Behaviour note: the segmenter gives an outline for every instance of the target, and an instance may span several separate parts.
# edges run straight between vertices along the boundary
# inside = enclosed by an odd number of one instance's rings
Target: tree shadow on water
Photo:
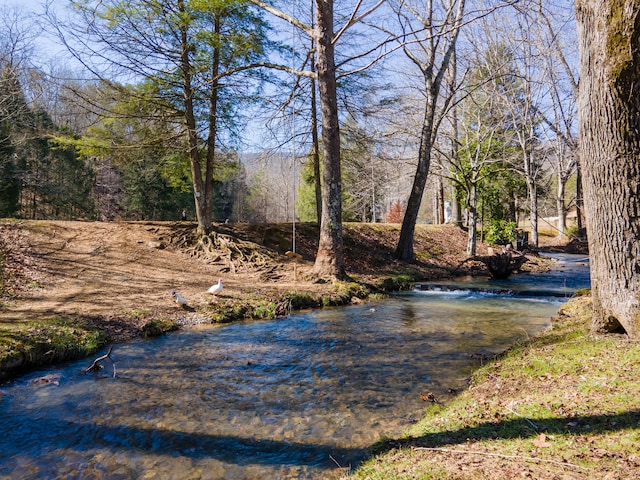
[[[395,448],[404,448],[417,447],[436,448],[457,445],[472,441],[523,439],[537,437],[541,432],[550,435],[579,435],[602,434],[629,429],[640,429],[640,409],[627,412],[610,415],[590,415],[566,417],[522,418],[488,422],[455,430],[448,430],[411,437],[398,439],[389,439],[379,443],[374,449],[374,453],[379,454]]]
[[[352,448],[333,445],[329,442],[321,443],[303,442],[243,436],[240,424],[236,435],[186,432],[157,428],[113,424],[109,425],[92,424],[61,419],[41,419],[36,422],[25,422],[18,419],[13,426],[11,419],[6,419],[0,427],[0,458],[9,458],[14,455],[28,456],[35,459],[48,452],[70,450],[80,454],[102,448],[114,454],[154,455],[165,454],[189,458],[195,461],[213,459],[233,465],[294,466],[307,466],[319,469],[335,469],[338,461],[343,465],[354,464],[364,459],[369,452],[369,448]]]

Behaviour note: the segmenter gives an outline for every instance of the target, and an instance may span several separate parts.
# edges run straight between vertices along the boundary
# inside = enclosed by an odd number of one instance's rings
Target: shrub
[[[515,222],[502,220],[491,220],[489,224],[484,231],[486,242],[491,245],[505,245],[510,244],[516,239],[516,228],[517,226]]]
[[[254,312],[251,318],[264,319],[274,319],[276,316],[276,304],[273,302],[265,301],[258,304],[254,307]]]

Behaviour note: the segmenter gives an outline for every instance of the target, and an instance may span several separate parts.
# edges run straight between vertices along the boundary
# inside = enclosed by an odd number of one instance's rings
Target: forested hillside
[[[5,5],[0,13],[5,28],[0,46],[2,142],[0,157],[3,183],[0,216],[39,219],[134,220],[179,220],[184,209],[187,218],[198,221],[201,197],[213,222],[319,221],[322,148],[317,72],[305,59],[305,53],[316,40],[303,27],[283,42],[279,16],[247,3],[232,12],[224,3],[209,9],[206,2],[166,2],[166,9],[133,4],[126,8],[113,1],[69,9],[62,2],[46,12]],[[576,212],[574,140],[574,102],[570,88],[575,79],[574,52],[568,47],[573,37],[571,11],[558,7],[520,12],[488,6],[489,17],[461,11],[437,26],[419,27],[408,6],[390,4],[358,12],[367,15],[340,34],[348,39],[336,49],[340,132],[342,199],[341,218],[345,221],[384,222],[395,215],[403,218],[417,170],[429,172],[414,223],[470,222],[487,225],[549,217],[540,228],[562,232],[576,220],[566,221],[567,211]],[[434,107],[429,159],[422,158],[422,87],[411,78],[428,64],[433,61],[448,84],[433,90]],[[436,55],[419,61],[419,52],[430,35],[446,37],[446,30],[464,17],[465,27],[449,46],[457,55],[441,59]],[[66,60],[51,67],[41,46],[73,38],[59,54]],[[394,37],[411,25],[416,34],[403,51],[384,52],[385,45],[402,41]],[[183,28],[193,49],[190,58],[179,57],[180,38],[162,32]],[[371,25],[395,8],[400,21],[386,32]],[[546,52],[565,60],[543,67],[526,49]],[[280,12],[295,16],[301,24],[310,20],[308,11],[296,5]],[[523,41],[511,38],[513,22],[529,36]],[[369,39],[360,52],[350,40],[365,35]],[[185,88],[185,61],[189,61],[192,83]],[[127,21],[146,25],[127,35]],[[183,26],[175,16],[182,7],[188,19]],[[388,71],[406,70],[389,84]],[[347,12],[335,11],[335,22],[342,22]],[[248,34],[252,43],[243,44],[236,39]],[[485,35],[489,28],[496,34],[487,43]],[[215,74],[206,67],[216,58]],[[180,105],[187,91],[191,102]],[[545,44],[552,35],[557,44]],[[367,74],[357,73],[368,64]]]

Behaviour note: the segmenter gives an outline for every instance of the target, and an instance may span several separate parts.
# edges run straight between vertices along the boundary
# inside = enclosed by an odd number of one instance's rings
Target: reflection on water
[[[448,389],[460,389],[481,357],[500,352],[519,338],[543,329],[560,304],[558,299],[509,298],[463,293],[414,292],[378,303],[299,314],[280,321],[194,328],[152,341],[138,341],[113,347],[118,376],[110,379],[110,365],[101,377],[81,375],[87,361],[34,373],[0,389],[0,475],[4,478],[326,478],[337,473],[336,466],[354,464],[364,456],[369,445],[383,435],[396,436],[419,417],[425,405],[419,395],[427,390],[444,399]],[[59,385],[32,381],[45,375],[55,375]]]

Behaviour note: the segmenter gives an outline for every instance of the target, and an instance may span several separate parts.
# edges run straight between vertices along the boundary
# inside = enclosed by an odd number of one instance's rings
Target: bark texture
[[[591,274],[594,315],[592,329],[597,332],[625,331],[632,337],[640,336],[640,94],[640,0],[581,0],[576,3],[581,60],[580,65],[579,118],[581,150],[580,157],[589,249],[591,256]]]
[[[316,7],[318,24],[317,53],[317,72],[322,122],[323,170],[322,212],[321,216],[319,245],[313,274],[320,276],[331,276],[342,279],[345,275],[344,265],[342,219],[342,197],[339,124],[337,102],[336,70],[334,58],[333,31],[333,0],[317,0]]]

